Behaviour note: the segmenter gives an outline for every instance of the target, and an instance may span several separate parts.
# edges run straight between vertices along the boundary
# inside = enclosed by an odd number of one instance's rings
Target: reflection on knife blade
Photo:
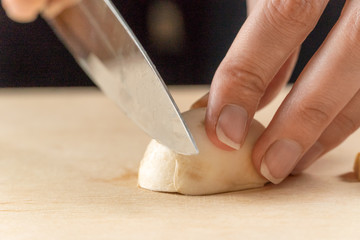
[[[188,155],[196,154],[198,150],[192,137],[180,114],[178,109],[156,69],[126,23],[109,0],[82,0],[82,1],[64,10],[55,17],[47,20],[68,48],[78,62],[91,78],[102,90],[107,96],[114,100],[121,109],[140,127],[153,138],[177,152]]]

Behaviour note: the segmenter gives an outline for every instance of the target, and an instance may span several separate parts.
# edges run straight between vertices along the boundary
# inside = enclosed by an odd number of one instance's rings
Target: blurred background
[[[155,64],[167,84],[210,84],[212,77],[230,45],[246,18],[246,0],[210,0],[206,1],[184,0],[112,0],[133,30]],[[50,86],[92,86],[93,84],[78,66],[74,60],[44,21],[40,18],[31,23],[23,24],[13,22],[7,18],[2,8],[0,8],[0,87],[27,87]],[[332,0],[329,4],[315,29],[304,42],[298,63],[290,81],[294,82],[304,66],[320,45],[336,21],[346,0]]]

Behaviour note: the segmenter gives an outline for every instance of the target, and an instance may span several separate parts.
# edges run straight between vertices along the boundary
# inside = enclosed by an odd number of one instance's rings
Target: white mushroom
[[[252,164],[251,157],[252,147],[265,128],[258,122],[254,120],[251,125],[247,138],[240,150],[234,151],[226,151],[219,148],[212,144],[206,134],[204,126],[205,108],[201,108],[185,112],[183,116],[195,140],[199,150],[199,154],[190,156],[178,154],[154,140],[151,141],[145,153],[139,169],[138,183],[140,187],[155,191],[168,192],[176,192],[188,195],[202,195],[219,193],[261,187],[268,181],[258,174]]]

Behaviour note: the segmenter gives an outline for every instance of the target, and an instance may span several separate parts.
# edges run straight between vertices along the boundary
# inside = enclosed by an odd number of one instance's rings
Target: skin
[[[47,0],[2,0],[1,2],[3,7],[6,11],[7,15],[12,19],[19,22],[29,22],[35,20],[38,15],[39,12],[42,11],[47,3]]]
[[[57,10],[75,3],[80,0],[1,0],[1,3],[6,12],[9,17],[15,21],[20,22],[29,22],[33,21],[37,18],[39,13],[43,13],[47,17],[53,17],[53,15],[57,13]]]
[[[277,111],[271,122],[256,144],[253,151],[253,162],[258,172],[274,183],[279,183],[289,174],[303,171],[321,156],[337,146],[360,127],[360,120],[360,0],[348,0],[338,21],[320,48],[312,58]],[[239,128],[237,119],[226,118],[228,132],[233,136],[226,136],[241,147],[255,112],[269,103],[287,82],[293,70],[302,43],[315,26],[329,0],[266,0],[260,1],[248,0],[249,16],[236,37],[228,52],[215,73],[209,93],[195,103],[193,107],[208,106],[205,123],[208,137],[217,147],[231,151],[234,145],[230,145],[220,139],[217,130],[220,115],[227,105],[242,107],[246,120]],[[10,17],[18,21],[30,21],[51,2],[44,0],[2,0],[2,4]]]
[[[290,92],[277,111],[274,117],[262,136],[258,140],[253,151],[253,160],[256,168],[261,174],[261,165],[267,154],[281,158],[281,149],[277,148],[278,154],[268,151],[278,140],[287,139],[301,147],[296,150],[299,154],[294,163],[285,167],[284,161],[273,165],[272,176],[280,180],[292,172],[296,174],[304,170],[321,156],[340,144],[360,126],[360,81],[358,77],[360,73],[360,47],[358,43],[360,39],[360,2],[352,0],[347,1],[340,18],[322,45],[304,69]],[[294,0],[283,1],[277,0],[266,0],[252,5],[253,8],[247,20],[239,32],[223,61],[218,68],[214,77],[209,95],[205,96],[197,102],[195,106],[208,105],[206,125],[208,135],[212,142],[220,148],[229,149],[218,137],[216,133],[216,127],[222,108],[228,104],[236,104],[246,109],[248,116],[245,133],[247,133],[249,124],[256,111],[270,102],[279,90],[286,83],[293,68],[293,60],[297,58],[298,49],[307,36],[314,28],[328,2],[324,0],[316,1]]]

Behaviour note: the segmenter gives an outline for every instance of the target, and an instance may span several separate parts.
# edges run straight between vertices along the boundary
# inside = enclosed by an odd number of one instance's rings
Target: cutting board
[[[10,240],[15,239],[97,239],[312,239],[360,239],[360,184],[351,172],[355,156],[360,149],[360,131],[358,131],[339,147],[326,155],[303,174],[295,177],[290,177],[280,185],[267,184],[264,188],[209,196],[186,196],[151,192],[137,187],[137,167],[147,144],[150,139],[125,117],[114,104],[94,88],[36,89],[2,89],[0,93],[0,239]],[[208,87],[187,86],[170,88],[181,110],[186,110],[192,102],[207,91]],[[269,122],[276,108],[287,93],[288,88],[283,90],[278,98],[269,106],[257,114],[257,118],[265,124]]]

